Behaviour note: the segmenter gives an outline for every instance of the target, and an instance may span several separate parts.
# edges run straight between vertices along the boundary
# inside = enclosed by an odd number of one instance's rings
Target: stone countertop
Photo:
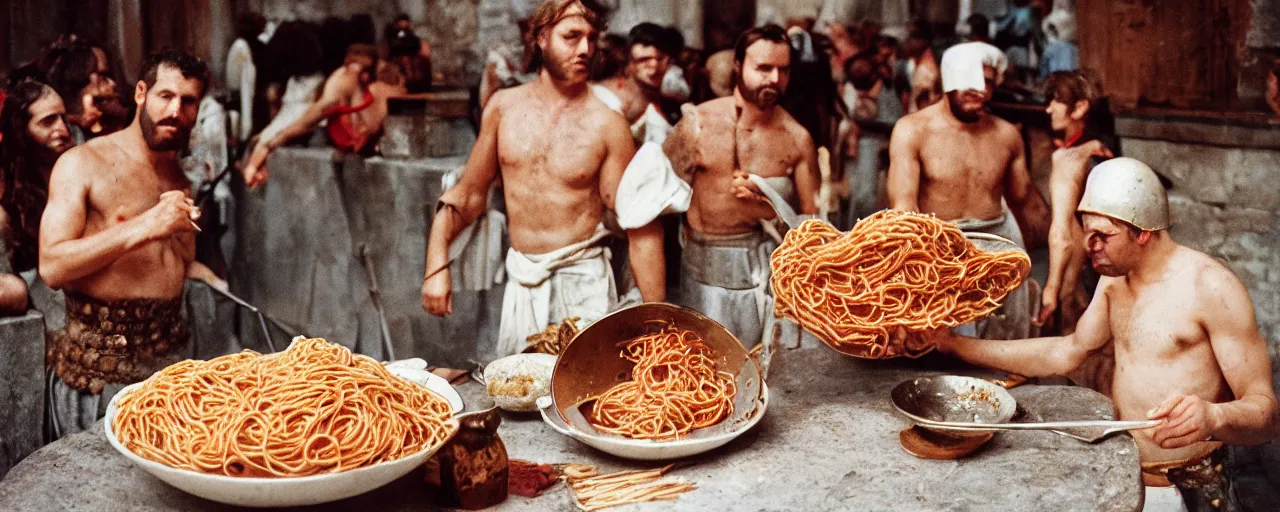
[[[771,405],[759,426],[725,447],[692,459],[695,464],[674,473],[699,487],[677,501],[618,508],[622,510],[1076,510],[1132,511],[1140,508],[1142,492],[1136,444],[1124,434],[1092,446],[1048,432],[1004,432],[972,457],[958,461],[921,460],[904,453],[897,441],[897,432],[909,424],[893,410],[888,394],[897,383],[917,376],[944,373],[977,374],[971,370],[956,370],[948,358],[932,357],[916,361],[869,362],[844,358],[825,348],[804,348],[776,354],[770,377]],[[0,510],[234,510],[175,490],[132,465],[109,446],[100,427],[47,446],[15,467],[0,485]],[[596,464],[604,471],[661,466],[613,458],[555,433],[535,415],[506,415],[500,431],[510,457],[546,463],[572,462]],[[1113,414],[1107,398],[1084,388],[1057,386],[1024,386],[1011,391],[1029,417],[1040,419],[1106,419]],[[379,510],[415,511],[432,509],[419,470],[371,493],[307,510]],[[513,496],[494,510],[574,510],[567,490],[559,485],[535,500]],[[459,387],[470,408],[487,405],[481,385],[469,383]]]

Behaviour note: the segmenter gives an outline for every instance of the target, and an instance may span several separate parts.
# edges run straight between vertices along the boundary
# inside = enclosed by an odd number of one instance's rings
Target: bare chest
[[[764,177],[785,177],[793,175],[801,159],[800,151],[790,133],[779,127],[735,128],[732,119],[704,124],[698,143],[703,159],[703,171],[713,175],[731,176],[735,169]]]
[[[1187,290],[1179,290],[1177,286],[1170,285],[1158,290],[1146,290],[1138,296],[1126,287],[1114,286],[1108,295],[1110,307],[1110,326],[1118,351],[1125,351],[1155,360],[1172,360],[1189,349],[1209,341],[1198,319],[1191,295]]]
[[[939,130],[930,130],[925,133],[920,150],[920,161],[924,177],[927,181],[945,183],[963,183],[984,188],[995,187],[1001,183],[1013,157],[1012,150],[1000,144],[993,133],[969,133]]]
[[[522,107],[505,112],[499,127],[498,142],[499,163],[504,181],[510,184],[521,182],[528,184],[548,180],[573,186],[585,186],[595,182],[606,154],[605,144],[597,132],[588,124],[586,116],[565,112],[541,112],[534,108]]]
[[[138,216],[158,203],[161,194],[173,190],[186,190],[189,185],[179,178],[167,178],[141,165],[117,164],[94,179],[89,195],[90,221],[96,216],[101,225],[108,226],[123,222]],[[179,176],[175,168],[168,175]]]

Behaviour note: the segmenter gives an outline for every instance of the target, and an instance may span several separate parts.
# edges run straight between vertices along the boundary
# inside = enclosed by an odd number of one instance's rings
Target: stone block
[[[474,144],[476,137],[469,121],[463,118],[444,118],[432,116],[419,116],[397,115],[388,117],[384,123],[384,134],[380,142],[382,153],[387,158],[409,159],[413,160],[466,155]]]
[[[360,329],[356,303],[351,296],[353,261],[352,246],[338,180],[342,162],[332,149],[282,148],[272,155],[268,163],[271,173],[270,182],[256,190],[246,192],[240,202],[240,259],[235,266],[231,289],[246,300],[287,324],[305,328],[305,335],[319,336],[355,349]]]
[[[1221,209],[1193,200],[1179,192],[1169,194],[1170,215],[1173,223],[1170,232],[1174,239],[1195,249],[1206,252],[1210,251],[1224,241],[1227,233],[1226,227],[1220,218]]]
[[[1228,191],[1231,204],[1235,206],[1268,210],[1280,210],[1280,151],[1268,150],[1232,149],[1227,151],[1227,165]]]
[[[4,344],[4,350],[0,351],[0,404],[4,404],[5,414],[0,415],[0,479],[21,460],[41,447],[44,410],[45,327],[42,314],[33,310],[22,316],[0,318],[0,338]]]
[[[1268,241],[1266,237],[1257,233],[1244,232],[1229,234],[1223,244],[1217,247],[1214,254],[1222,258],[1244,283],[1246,287],[1252,288],[1265,283],[1270,265],[1272,260],[1271,253],[1275,248],[1267,245]]]
[[[1227,233],[1248,232],[1263,234],[1275,233],[1274,228],[1276,219],[1275,214],[1267,210],[1252,208],[1240,208],[1228,207],[1221,210],[1219,216]]]
[[[1156,140],[1125,138],[1122,142],[1125,156],[1132,157],[1145,163],[1158,173],[1172,181],[1173,191],[1184,194],[1196,201],[1215,204],[1223,204],[1229,201],[1226,177],[1228,168],[1228,150],[1216,147],[1173,143]]]

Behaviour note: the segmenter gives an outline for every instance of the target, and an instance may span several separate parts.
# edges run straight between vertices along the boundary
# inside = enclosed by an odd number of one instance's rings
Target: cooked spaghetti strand
[[[782,245],[771,255],[772,287],[775,298],[775,315],[791,319],[840,352],[865,358],[918,357],[934,348],[910,337],[903,343],[890,343],[890,334],[899,327],[911,330],[952,327],[981,319],[996,310],[1005,296],[1019,286],[1030,270],[1030,258],[1021,251],[984,252],[977,249],[955,225],[924,214],[885,210],[861,220],[846,234],[821,221],[811,220],[788,232]]]
[[[735,376],[718,370],[711,350],[696,333],[666,323],[653,333],[620,343],[622,358],[635,362],[632,372],[632,380],[615,385],[597,397],[588,420],[597,430],[636,439],[668,439],[686,435],[693,430],[717,424],[732,414],[736,385]]]
[[[182,361],[161,371],[118,401],[113,428],[122,445],[140,456],[175,468],[238,477],[293,477],[340,472],[395,460],[444,443],[452,433],[446,421],[453,413],[448,402],[431,391],[391,374],[382,364],[324,339],[296,339],[285,352],[264,356],[248,350],[206,361]]]

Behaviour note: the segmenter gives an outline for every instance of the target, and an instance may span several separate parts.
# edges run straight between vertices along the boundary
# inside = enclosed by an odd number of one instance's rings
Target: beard
[[[975,111],[968,111],[964,110],[958,97],[954,91],[948,93],[948,102],[949,109],[954,117],[963,123],[969,124],[977,122],[981,119],[984,112],[980,109]]]
[[[745,100],[762,109],[773,107],[779,103],[786,90],[775,86],[763,86],[755,88],[750,87],[745,84],[739,84],[739,90]]]
[[[185,150],[189,143],[190,134],[192,127],[183,125],[176,119],[165,119],[158,122],[151,118],[146,108],[146,102],[139,106],[139,114],[143,136],[149,148],[153,151],[161,152]],[[175,134],[170,138],[162,138],[159,132],[160,126],[168,126],[176,128]]]
[[[590,58],[584,59],[580,59],[575,56],[561,56],[555,55],[549,52],[544,52],[545,58],[545,62],[544,66],[550,76],[554,79],[558,81],[586,80],[589,70]]]

